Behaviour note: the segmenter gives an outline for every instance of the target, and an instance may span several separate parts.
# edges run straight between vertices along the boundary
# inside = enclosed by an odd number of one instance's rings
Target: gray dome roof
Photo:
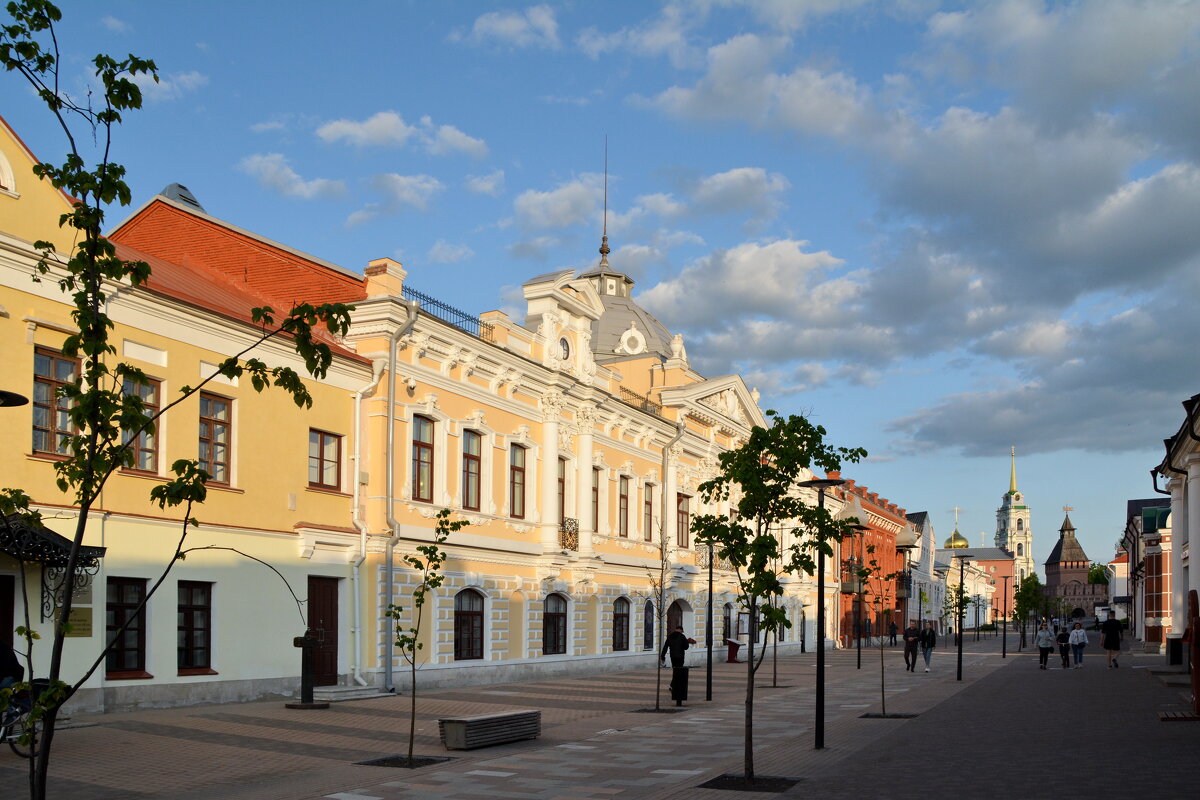
[[[665,359],[671,357],[671,347],[672,335],[664,325],[631,298],[634,281],[623,273],[610,267],[605,261],[599,267],[579,275],[581,279],[588,279],[597,291],[604,310],[601,316],[593,322],[591,345],[596,362],[606,363],[633,358],[642,358],[653,353]],[[633,324],[646,342],[644,350],[636,353],[616,352],[622,343],[622,338]]]

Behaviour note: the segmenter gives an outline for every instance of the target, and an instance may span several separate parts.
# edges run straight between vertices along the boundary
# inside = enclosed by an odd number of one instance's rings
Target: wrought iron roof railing
[[[639,409],[661,416],[663,408],[661,404],[645,396],[623,387],[619,387],[619,396],[621,400]]]
[[[419,301],[423,310],[436,317],[468,333],[488,342],[494,342],[493,325],[482,321],[479,317],[471,315],[418,290],[405,286],[403,292],[406,298]]]

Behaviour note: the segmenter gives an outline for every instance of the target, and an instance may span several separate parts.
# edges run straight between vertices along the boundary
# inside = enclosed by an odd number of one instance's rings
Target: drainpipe
[[[352,568],[352,584],[354,596],[354,625],[353,629],[354,661],[352,667],[353,681],[360,686],[368,685],[361,673],[361,663],[362,597],[360,591],[360,569],[367,555],[368,529],[360,514],[360,502],[361,484],[359,478],[361,470],[361,408],[364,395],[374,392],[381,380],[385,362],[379,361],[373,366],[373,376],[372,381],[354,393],[354,423],[353,428],[355,437],[352,458],[354,469],[352,476],[354,484],[352,506],[352,524],[359,532],[359,555]]]
[[[391,535],[386,546],[386,573],[385,607],[390,607],[394,599],[394,549],[400,538],[399,523],[394,516],[394,445],[395,413],[394,409],[397,350],[398,341],[412,330],[418,318],[419,302],[412,300],[407,303],[409,314],[404,324],[390,337],[387,369],[388,379],[387,404],[387,427],[385,451],[386,521]],[[394,693],[393,668],[394,638],[390,635],[385,638],[385,654],[384,691]]]

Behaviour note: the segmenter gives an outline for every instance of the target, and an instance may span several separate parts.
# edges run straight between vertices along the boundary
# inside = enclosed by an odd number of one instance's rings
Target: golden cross
[[[1072,510],[1074,510],[1074,508],[1068,505],[1063,505],[1063,509],[1065,513],[1069,513]]]

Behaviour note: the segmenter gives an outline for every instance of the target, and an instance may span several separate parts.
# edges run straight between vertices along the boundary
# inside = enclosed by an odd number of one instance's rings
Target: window
[[[340,474],[341,456],[341,436],[321,431],[310,429],[309,442],[308,480],[310,486],[321,488],[337,490],[341,488]]]
[[[690,497],[682,494],[677,494],[677,545],[682,548],[687,548],[689,544],[690,512]]]
[[[722,637],[723,642],[732,639],[733,605],[727,602],[724,606]]]
[[[613,615],[613,651],[629,651],[629,637],[630,605],[628,600],[624,598],[619,598],[614,602]]]
[[[35,362],[33,412],[33,449],[35,453],[67,454],[67,440],[74,432],[68,415],[69,403],[67,399],[59,396],[61,388],[71,384],[77,379],[78,360],[63,357],[60,353],[41,347],[35,349]]]
[[[146,595],[146,583],[145,579],[109,578],[107,582],[106,621],[107,638],[109,642],[117,641],[106,655],[106,672],[111,673],[145,673],[145,616],[144,607],[139,607]],[[118,636],[118,632],[128,621],[128,625]]]
[[[433,502],[433,482],[434,448],[433,440],[434,424],[431,419],[421,416],[413,416],[412,485],[412,500],[426,502]]]
[[[565,522],[566,500],[566,459],[559,458],[558,462],[557,481],[557,488],[560,526]]]
[[[629,523],[629,478],[622,475],[619,479],[618,527],[619,536],[623,538],[627,538],[629,533],[628,527]]]
[[[211,610],[212,584],[204,582],[179,581],[178,588],[177,629],[177,666],[180,671],[190,670],[211,672]]]
[[[477,432],[468,430],[463,432],[463,470],[462,475],[463,507],[468,510],[480,511],[481,440],[482,436]]]
[[[1023,543],[1018,543],[1017,546],[1017,556],[1019,557],[1023,556]]]
[[[129,469],[142,472],[152,473],[157,472],[158,461],[157,454],[157,440],[151,422],[151,429],[142,431],[128,444],[133,461]],[[151,417],[158,413],[160,406],[160,382],[149,378],[146,384],[139,384],[126,377],[123,382],[122,394],[139,396],[142,401],[144,413]]]
[[[1017,530],[1019,531],[1023,530],[1023,519],[1017,519]]]
[[[600,502],[599,498],[600,492],[601,469],[593,467],[592,472],[592,524],[591,529],[594,531],[599,531],[599,514]]]
[[[228,485],[230,480],[231,407],[233,402],[228,399],[206,393],[200,394],[199,445],[199,457],[200,465],[210,476],[211,482]]]
[[[454,660],[483,659],[483,612],[484,602],[481,594],[470,589],[459,592],[454,598]]]
[[[551,594],[546,597],[543,619],[543,655],[566,654],[567,619],[566,619],[567,603],[561,595]]]
[[[509,497],[510,513],[515,518],[524,518],[525,514],[526,460],[526,449],[518,445],[510,445]]]
[[[654,486],[651,484],[646,484],[644,488],[643,519],[643,533],[645,542],[653,540],[653,494]]]
[[[655,612],[652,600],[647,600],[644,606],[643,613],[643,641],[642,645],[644,650],[655,650]]]

